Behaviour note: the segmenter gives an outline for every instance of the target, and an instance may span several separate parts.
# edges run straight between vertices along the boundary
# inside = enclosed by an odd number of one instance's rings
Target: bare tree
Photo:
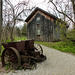
[[[23,12],[27,11],[27,10],[32,10],[34,7],[30,8],[29,7],[28,5],[30,0],[28,0],[27,2],[26,1],[23,1],[14,6],[10,1],[10,0],[5,0],[9,6],[9,9],[7,10],[8,13],[7,14],[5,12],[6,16],[8,16],[8,21],[7,21],[6,26],[8,24],[11,25],[11,31],[10,32],[11,34],[10,34],[10,37],[12,42],[13,41],[13,31],[14,31],[14,28],[17,20],[22,20],[22,19],[20,19],[20,17]],[[23,15],[26,16],[26,15]],[[6,10],[6,9],[5,9]],[[25,14],[25,13],[24,13]]]
[[[73,0],[69,1],[73,4],[72,5],[73,10],[74,18],[71,17],[69,13],[69,15],[66,13],[58,9],[58,7],[56,3],[60,4],[59,3],[59,2],[58,0],[55,4],[53,1],[54,0],[49,0],[49,2],[51,2],[54,6],[55,8],[59,13],[64,15],[65,16],[75,25],[75,1]],[[63,0],[59,1],[62,3],[63,2],[64,4]],[[71,10],[70,13],[72,10],[71,8]],[[64,7],[66,7],[65,5]],[[67,1],[68,3],[68,0]]]
[[[2,0],[0,0],[0,53],[1,51],[1,36],[2,24]]]

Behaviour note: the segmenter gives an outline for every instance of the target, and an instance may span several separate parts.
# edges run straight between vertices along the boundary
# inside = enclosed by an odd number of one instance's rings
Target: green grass
[[[14,41],[26,40],[28,38],[26,37],[16,37],[15,36]],[[9,40],[5,41],[7,42],[11,42],[10,38]]]
[[[15,41],[26,40],[28,38],[26,37],[17,37],[13,40]]]
[[[71,53],[75,55],[75,42],[69,41],[67,42],[36,42],[34,43],[38,43],[46,46],[49,47],[56,49],[63,52]]]

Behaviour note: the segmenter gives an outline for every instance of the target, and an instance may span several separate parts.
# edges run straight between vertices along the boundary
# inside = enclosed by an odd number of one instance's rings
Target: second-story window
[[[40,35],[40,29],[37,30],[37,35]]]
[[[40,35],[40,24],[37,24],[37,35]]]
[[[40,16],[39,18],[38,16],[36,20],[39,21],[40,20]]]
[[[37,17],[36,19],[36,23],[39,24],[40,22],[40,17]]]

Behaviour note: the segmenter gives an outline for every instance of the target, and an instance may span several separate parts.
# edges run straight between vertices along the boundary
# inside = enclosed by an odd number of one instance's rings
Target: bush
[[[67,38],[70,40],[75,41],[75,29],[71,30],[67,33]]]

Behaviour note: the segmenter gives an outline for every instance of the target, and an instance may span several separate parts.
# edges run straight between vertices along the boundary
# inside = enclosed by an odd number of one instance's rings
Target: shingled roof
[[[52,14],[49,13],[40,8],[36,7],[28,17],[26,18],[25,22],[28,22],[32,17],[38,10],[42,12],[46,15],[49,15],[47,16],[51,17],[55,19],[59,19],[57,17]]]

